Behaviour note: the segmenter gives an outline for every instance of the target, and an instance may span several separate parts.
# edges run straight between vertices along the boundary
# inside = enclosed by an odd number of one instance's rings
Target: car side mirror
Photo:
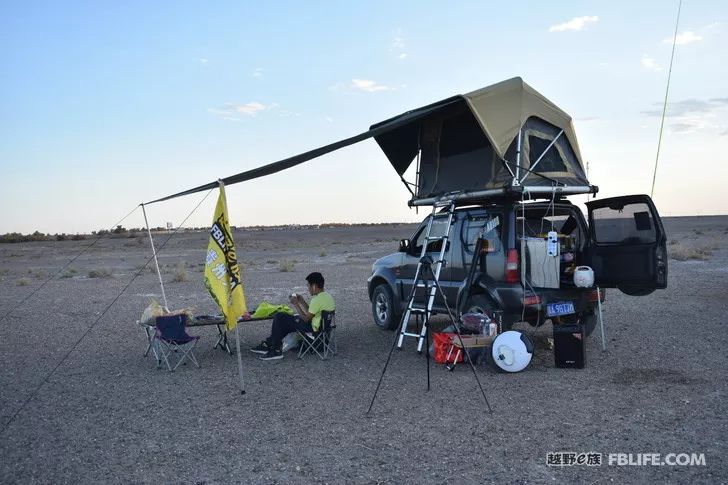
[[[407,239],[404,239],[400,240],[399,248],[399,252],[408,252],[410,243],[411,242]]]

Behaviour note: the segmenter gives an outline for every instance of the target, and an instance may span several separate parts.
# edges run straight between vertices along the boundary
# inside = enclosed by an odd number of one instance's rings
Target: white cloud
[[[395,54],[398,59],[404,59],[407,57],[407,53],[405,51],[405,43],[403,37],[401,36],[400,29],[398,29],[397,34],[394,38],[391,44],[389,51]]]
[[[209,61],[209,59],[205,58],[199,58],[199,62],[203,64],[207,64]]]
[[[253,101],[245,104],[239,105],[234,105],[233,110],[239,113],[253,116],[259,112],[269,108],[267,106],[262,104],[258,102]]]
[[[696,99],[687,99],[668,103],[667,117],[679,117],[699,115],[705,115],[714,116],[718,110],[723,110],[728,107],[728,98],[711,98],[706,100]],[[656,102],[652,104],[656,107],[654,110],[643,111],[642,113],[649,116],[662,116],[662,102]]]
[[[684,32],[679,33],[675,39],[675,43],[678,45],[690,44],[690,43],[699,41],[704,39],[693,31],[687,30]],[[666,44],[672,44],[673,37],[669,37],[661,41]]]
[[[352,79],[351,87],[355,89],[367,92],[374,92],[391,90],[393,88],[377,83],[376,81],[363,79]]]
[[[678,45],[683,45],[702,40],[702,37],[698,35],[691,31],[687,31],[680,33],[676,37],[674,42]],[[667,44],[673,44],[673,37],[663,39],[663,42]]]
[[[214,109],[209,107],[208,112],[215,114],[228,121],[239,121],[239,115],[255,116],[259,112],[272,109],[279,105],[275,104],[265,105],[256,101],[255,101],[244,104],[239,104],[229,103],[220,108]]]
[[[689,134],[701,131],[709,131],[720,132],[722,121],[728,113],[728,98],[711,98],[709,99],[687,99],[668,103],[666,116],[669,121],[668,129],[675,134]],[[662,117],[662,102],[654,102],[655,109],[641,112],[647,116]]]
[[[597,16],[582,16],[580,17],[576,17],[566,22],[549,27],[549,32],[579,31],[584,30],[588,24],[597,22],[600,18]]]
[[[662,67],[658,65],[654,59],[650,57],[646,54],[644,54],[641,60],[641,63],[643,67],[649,70],[655,71],[659,71],[662,70]]]
[[[325,116],[324,119],[329,123],[333,123],[333,118],[332,118],[329,116]]]
[[[676,134],[689,134],[708,128],[715,128],[715,125],[699,118],[687,118],[678,122],[670,124],[669,127],[670,132]]]
[[[262,77],[263,73],[263,68],[261,67],[255,68],[252,74],[253,77]]]

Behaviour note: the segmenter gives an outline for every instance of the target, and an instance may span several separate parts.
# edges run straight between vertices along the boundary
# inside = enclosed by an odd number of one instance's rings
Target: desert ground
[[[145,336],[136,322],[152,297],[162,301],[157,274],[146,269],[131,281],[152,254],[144,236],[102,238],[21,306],[15,305],[71,260],[93,240],[0,244],[0,317],[13,310],[0,324],[0,481],[6,483],[506,483],[544,482],[595,483],[728,483],[728,381],[726,315],[728,296],[728,216],[665,218],[670,253],[669,288],[638,299],[609,289],[604,307],[608,350],[602,353],[598,331],[587,341],[587,367],[582,370],[557,369],[547,345],[550,323],[536,329],[522,327],[537,343],[534,359],[524,372],[506,375],[480,365],[476,369],[494,412],[488,413],[471,371],[464,365],[451,372],[432,364],[432,389],[427,393],[425,359],[416,353],[411,339],[402,351],[395,352],[371,415],[365,414],[395,335],[374,326],[365,283],[375,259],[397,250],[398,240],[412,235],[414,225],[393,225],[235,232],[249,306],[262,301],[285,303],[291,290],[305,293],[305,274],[320,270],[337,304],[339,354],[327,362],[311,356],[299,361],[290,352],[283,361],[263,362],[246,350],[269,334],[269,321],[241,325],[246,395],[240,395],[236,358],[214,348],[215,327],[193,328],[190,333],[202,336],[196,353],[202,368],[186,365],[171,373],[157,368],[153,356],[144,357]],[[184,232],[170,239],[158,256],[171,309],[191,307],[197,315],[217,312],[204,287],[202,272],[208,235]],[[609,466],[605,460],[608,453],[704,453],[706,466]],[[603,466],[549,467],[545,460],[548,452],[601,452]],[[167,235],[155,234],[158,246]]]

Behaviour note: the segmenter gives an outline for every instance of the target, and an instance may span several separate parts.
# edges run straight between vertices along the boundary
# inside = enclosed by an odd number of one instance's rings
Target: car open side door
[[[589,260],[594,273],[596,286],[604,287],[615,287],[627,294],[636,296],[647,295],[656,289],[667,288],[667,270],[666,235],[659,215],[650,197],[646,195],[632,195],[627,196],[587,201],[590,239]]]

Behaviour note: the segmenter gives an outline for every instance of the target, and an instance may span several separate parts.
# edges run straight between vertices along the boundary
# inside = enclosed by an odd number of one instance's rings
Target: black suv
[[[604,288],[617,288],[628,295],[643,296],[667,285],[666,235],[659,215],[651,199],[644,194],[587,201],[588,225],[581,210],[566,199],[532,202],[510,199],[485,201],[456,208],[447,241],[439,281],[451,309],[459,312],[502,312],[504,330],[515,322],[524,321],[536,326],[557,315],[563,321],[581,320],[588,335],[596,325],[595,308],[598,298],[604,300]],[[374,264],[368,282],[368,290],[375,324],[384,329],[396,329],[406,308],[424,242],[428,243],[426,253],[435,260],[439,259],[443,240],[425,240],[429,215],[420,225],[411,238],[400,241],[400,252],[378,259]],[[543,244],[550,230],[558,233],[559,261],[548,263],[550,276],[545,279],[546,258],[540,257],[532,244]],[[572,273],[579,265],[593,268],[595,282],[592,288],[576,287]],[[430,234],[443,235],[447,226],[447,218],[435,216]],[[479,257],[474,258],[476,242],[488,223],[496,228],[485,234]],[[433,313],[447,313],[439,293],[434,302]],[[472,261],[477,261],[472,286],[465,288]],[[415,299],[416,304],[423,305],[425,298],[424,294]]]

